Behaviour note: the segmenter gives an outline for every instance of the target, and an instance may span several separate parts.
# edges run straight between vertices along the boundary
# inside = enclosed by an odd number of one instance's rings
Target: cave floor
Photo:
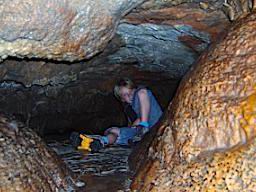
[[[88,152],[75,150],[69,143],[67,139],[61,138],[51,138],[46,140],[48,146],[54,150],[61,158],[74,173],[78,174],[78,178],[86,183],[86,187],[80,190],[82,191],[97,192],[109,191],[113,192],[118,191],[128,191],[130,180],[132,173],[129,169],[128,162],[128,157],[131,152],[131,148],[112,146],[113,147],[108,147],[96,153],[90,153]]]

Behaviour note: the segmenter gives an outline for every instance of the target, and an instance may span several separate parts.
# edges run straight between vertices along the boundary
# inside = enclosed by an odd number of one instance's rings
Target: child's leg
[[[114,144],[117,139],[118,136],[115,134],[110,133],[107,135],[108,141],[108,145],[113,144]]]
[[[115,142],[116,144],[121,145],[129,145],[129,140],[133,139],[137,134],[137,129],[135,128],[127,127],[124,127],[120,128],[119,134],[117,140]]]
[[[114,144],[116,141],[120,133],[120,129],[116,127],[112,127],[114,128],[109,128],[105,133],[106,136],[104,137],[107,137],[108,141],[108,144]]]

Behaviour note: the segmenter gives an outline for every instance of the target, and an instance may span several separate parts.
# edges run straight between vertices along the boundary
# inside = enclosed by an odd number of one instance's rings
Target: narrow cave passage
[[[239,17],[239,13],[232,4],[234,13],[223,9],[223,5],[226,1],[146,1],[139,1],[127,0],[117,5],[112,5],[112,0],[108,6],[107,11],[100,9],[102,16],[98,16],[97,7],[101,6],[101,0],[80,2],[82,4],[70,6],[77,11],[69,12],[70,5],[59,3],[49,5],[49,9],[58,12],[56,16],[61,22],[53,26],[48,22],[48,17],[40,24],[53,33],[48,36],[46,31],[41,26],[35,31],[29,27],[19,31],[19,25],[15,26],[16,33],[0,32],[0,55],[2,59],[0,66],[0,137],[2,155],[0,159],[0,169],[4,182],[0,187],[0,191],[8,191],[12,184],[16,191],[25,191],[29,188],[37,192],[39,188],[45,191],[54,191],[57,187],[68,191],[129,191],[135,173],[146,156],[145,152],[151,145],[157,132],[166,122],[160,122],[135,146],[111,146],[94,153],[78,150],[71,146],[69,136],[74,131],[89,134],[103,134],[106,129],[113,126],[121,127],[127,125],[127,119],[124,113],[122,104],[114,97],[113,90],[115,84],[120,78],[125,77],[131,78],[136,84],[150,88],[158,101],[163,111],[167,111],[181,81],[184,76],[197,62],[203,52],[207,51],[210,45],[220,41],[230,25],[230,21]],[[84,13],[85,6],[92,7],[92,11],[97,17],[96,21]],[[60,40],[55,36],[69,33],[70,37],[63,37],[66,41]],[[7,163],[12,159],[12,154],[16,156],[15,165],[11,166]],[[70,26],[70,30],[54,32]],[[38,161],[34,161],[29,155],[37,157]],[[80,27],[89,24],[88,30]],[[53,150],[58,156],[50,155]],[[48,8],[39,3],[38,7]],[[79,19],[74,19],[76,12]],[[132,6],[135,1],[138,7]],[[22,139],[17,139],[20,134]],[[44,158],[39,155],[44,153]]]
[[[90,191],[116,191],[129,186],[129,180],[133,174],[128,165],[128,158],[132,149],[129,147],[109,147],[97,153],[92,153],[75,150],[71,145],[69,139],[70,133],[73,131],[89,134],[103,134],[104,130],[112,126],[125,126],[127,121],[120,102],[114,97],[113,92],[114,83],[121,76],[105,73],[100,79],[98,74],[93,74],[80,78],[74,80],[73,73],[78,67],[77,72],[81,74],[81,64],[74,64],[70,65],[64,64],[49,63],[45,61],[21,60],[7,60],[0,66],[8,70],[5,77],[11,78],[17,74],[21,75],[15,80],[4,80],[1,84],[1,109],[4,109],[4,113],[12,115],[27,126],[35,130],[44,140],[50,148],[54,150],[61,159],[66,163],[68,168],[79,177],[80,180],[86,182],[86,188]],[[134,81],[139,84],[144,85],[150,88],[164,110],[167,106],[174,94],[180,79],[169,78],[158,72],[139,71],[135,69],[126,68],[126,72],[130,77],[135,76]],[[43,82],[40,76],[45,76],[44,73],[49,76],[53,74],[55,75],[47,80],[47,83]],[[66,69],[67,74],[62,76]],[[87,73],[86,68],[82,72]]]
[[[120,74],[113,75],[112,73],[105,72],[100,79],[98,74],[91,74],[85,77],[80,77],[74,80],[74,71],[80,74],[86,73],[87,68],[81,69],[81,63],[69,65],[65,64],[48,63],[47,61],[19,60],[14,59],[12,60],[7,60],[0,66],[7,70],[6,77],[10,78],[10,75],[21,74],[15,81],[6,79],[1,84],[1,95],[2,99],[0,104],[5,114],[10,114],[27,126],[35,130],[44,140],[50,148],[54,150],[61,159],[66,163],[68,168],[82,181],[86,182],[86,189],[90,191],[105,191],[103,190],[116,191],[129,186],[130,179],[133,174],[128,165],[128,157],[132,150],[130,147],[109,147],[97,153],[91,153],[84,151],[78,151],[71,146],[69,139],[70,133],[73,131],[89,134],[102,134],[108,128],[112,126],[123,126],[127,125],[127,120],[125,116],[120,102],[114,97],[113,92],[114,83],[121,77]],[[167,75],[156,72],[141,71],[134,69],[125,68],[128,77],[135,76],[134,80],[137,84],[144,85],[150,88],[156,97],[160,104],[162,109],[165,109],[173,96],[178,85],[180,79],[168,78]],[[47,84],[41,79],[40,75],[45,77],[45,75],[53,76],[46,80]],[[66,71],[67,74],[61,75]]]

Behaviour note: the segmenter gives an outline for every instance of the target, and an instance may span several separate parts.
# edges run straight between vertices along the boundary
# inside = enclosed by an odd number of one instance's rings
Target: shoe
[[[138,136],[134,136],[132,139],[133,144],[134,143],[138,142],[142,140],[143,135],[136,135]]]
[[[76,148],[81,144],[82,140],[80,137],[80,134],[77,132],[72,132],[70,136],[70,142],[72,146]]]
[[[100,140],[96,139],[94,139],[92,143],[91,142],[90,147],[92,152],[97,152],[104,148],[104,146]]]

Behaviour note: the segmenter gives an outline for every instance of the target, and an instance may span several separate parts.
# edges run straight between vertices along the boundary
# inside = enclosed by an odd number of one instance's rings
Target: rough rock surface
[[[226,14],[230,21],[233,21],[239,18],[243,17],[254,9],[256,8],[255,1],[256,0],[217,0],[219,1],[211,0],[206,0],[202,1],[198,0],[148,0],[139,8],[146,9],[150,9],[172,7],[178,7],[181,5],[186,4],[190,4],[190,8],[192,9],[196,7],[200,7],[203,10],[208,12],[208,11],[212,12],[210,11],[216,10],[216,8],[220,10],[224,13]],[[179,14],[183,15],[184,13],[182,12]]]
[[[0,119],[0,191],[49,191],[70,191],[72,188],[72,183],[69,183],[67,175],[71,173],[66,169],[64,165],[57,157],[36,134],[32,130],[25,127],[17,121],[9,119],[1,114]]]
[[[224,0],[223,7],[224,11],[230,20],[233,21],[239,18],[243,17],[248,14],[252,10],[256,8],[255,1],[256,0],[226,0],[225,2]]]
[[[124,190],[129,188],[131,173],[128,164],[128,157],[131,151],[131,148],[116,146],[110,146],[105,148],[98,152],[92,153],[85,151],[81,150],[79,151],[73,148],[68,141],[64,137],[60,138],[53,137],[51,138],[47,138],[47,145],[52,148],[67,165],[72,171],[78,175],[80,181],[85,181],[86,184],[85,191],[94,192],[101,192],[108,191],[115,192],[119,190]]]
[[[196,1],[191,3],[184,1],[185,5],[172,6],[178,4],[170,1],[151,1],[144,4],[121,21],[126,23],[122,23],[117,29],[116,36],[120,36],[123,42],[117,52],[108,56],[104,62],[108,62],[112,64],[124,64],[137,67],[144,70],[156,71],[165,70],[171,77],[181,77],[187,70],[202,51],[209,45],[210,41],[216,37],[228,24],[228,20],[222,12],[221,7],[222,3],[212,2],[207,10],[203,10]],[[31,56],[25,54],[26,57],[30,57],[49,58],[48,56],[52,54],[51,58],[61,60],[58,56],[64,55],[64,60],[70,60],[68,54],[64,53],[74,48],[75,51],[79,52],[83,46],[83,41],[94,41],[85,45],[94,51],[93,46],[98,46],[105,47],[105,43],[101,43],[106,39],[110,40],[110,38],[102,38],[101,35],[107,35],[112,32],[102,32],[102,29],[93,33],[89,30],[93,29],[98,29],[104,21],[98,22],[100,15],[96,15],[96,19],[92,21],[93,16],[82,20],[80,17],[85,17],[87,13],[82,14],[78,11],[84,12],[85,9],[75,7],[77,3],[69,4],[66,5],[71,7],[69,12],[74,6],[78,16],[76,16],[68,26],[62,28],[69,32],[76,23],[74,22],[88,22],[93,25],[92,27],[86,23],[86,27],[82,24],[75,28],[85,28],[82,32],[78,30],[75,33],[80,34],[71,40],[74,45],[80,36],[83,37],[87,35],[89,37],[79,41],[80,45],[69,48],[69,42],[64,45],[59,52],[49,53],[53,51],[52,47],[58,46],[58,42],[63,36],[59,35],[53,44],[48,45],[43,43],[47,40],[51,41],[53,39],[48,38],[40,40],[40,46],[48,46],[41,50],[39,54],[35,53]],[[59,33],[59,31],[63,29],[57,26],[50,27],[51,23],[43,22],[48,26],[43,28],[36,25],[36,30],[33,23],[33,34],[36,35],[39,30],[51,29],[46,32],[55,34],[50,37],[55,38],[54,35]],[[12,36],[18,32],[26,34],[21,39],[27,42],[28,36],[25,32],[31,29],[24,25],[22,30],[17,31],[6,32],[7,27],[3,28],[5,36]],[[18,47],[14,49],[10,45],[4,54],[19,56],[11,52],[17,52]],[[125,6],[119,7],[115,5],[119,11],[119,16],[126,6],[131,9],[130,5],[127,0]],[[3,11],[3,22],[10,17],[15,17],[14,13],[7,15]],[[35,45],[31,51],[36,52],[37,50]],[[14,45],[18,39],[9,44]],[[95,2],[89,6],[94,6],[98,3]],[[33,16],[37,16],[37,8]],[[19,46],[26,50],[27,46]],[[58,9],[53,11],[58,15]],[[70,38],[64,38],[67,42]],[[33,44],[38,41],[33,40]],[[60,19],[55,22],[63,21]],[[70,58],[73,57],[71,52]],[[57,6],[62,6],[62,3]],[[134,7],[138,4],[133,4]],[[114,36],[111,33],[111,38]],[[90,32],[89,35],[85,34]],[[18,11],[24,11],[23,9]],[[161,6],[158,5],[160,2]]]
[[[9,56],[24,57],[32,57],[71,61],[78,60],[91,57],[103,49],[113,36],[120,18],[144,0],[111,0],[113,1],[97,0],[93,1],[89,0],[84,1],[78,0],[74,1],[64,0],[28,0],[24,1],[18,0],[11,1],[7,0],[0,1],[0,57],[4,59]]]
[[[112,63],[119,63],[123,65],[128,64],[138,67],[140,70],[163,71],[171,77],[176,78],[181,78],[202,52],[210,43],[215,41],[219,35],[230,23],[222,10],[222,1],[214,1],[216,2],[206,1],[208,8],[206,9],[201,9],[199,1],[183,1],[181,5],[178,1],[155,1],[148,1],[134,9],[126,16],[122,19],[120,24],[117,29],[117,33],[123,41],[124,43],[118,51],[108,56],[108,60]]]
[[[204,7],[200,6],[203,3],[195,0],[185,1],[179,4],[178,1],[174,1],[170,0],[162,1],[152,0],[154,1],[148,1],[143,4],[135,9],[122,20],[122,21],[135,24],[148,23],[160,25],[177,26],[189,26],[195,30],[201,31],[209,34],[210,39],[214,41],[218,36],[221,31],[226,28],[226,27],[230,22],[226,16],[223,11],[223,5],[224,1],[203,1]],[[190,39],[192,41],[189,45],[193,47],[193,41],[196,47],[199,43],[200,39],[193,37],[193,33],[190,34],[184,37],[191,36]],[[182,39],[182,37],[179,38]]]
[[[174,99],[169,107],[167,125],[160,129],[148,152],[147,160],[140,170],[133,184],[133,188],[142,191],[208,191],[212,190],[221,191],[225,190],[234,191],[255,191],[255,149],[256,121],[256,56],[255,52],[256,46],[255,33],[256,19],[256,13],[254,12],[247,17],[236,22],[230,29],[226,36],[217,43],[211,47],[209,51],[202,55],[199,61],[184,78],[180,86]]]
[[[173,191],[177,192],[190,191],[215,191],[219,192],[238,191],[249,191],[254,192],[256,188],[255,176],[256,174],[255,164],[256,156],[256,141],[254,139],[246,145],[224,153],[217,153],[213,156],[188,163],[174,164],[173,169],[157,171],[153,171],[152,166],[146,176],[143,187],[137,191],[155,191],[168,192]],[[138,182],[136,187],[138,190]],[[158,164],[153,166],[160,166]],[[156,174],[158,178],[156,180]]]
[[[209,34],[202,31],[199,31],[188,25],[165,25],[149,23],[146,23],[135,25],[127,23],[123,23],[118,26],[117,33],[124,42],[125,46],[120,47],[120,49],[106,58],[112,63],[115,64],[119,63],[123,65],[127,65],[136,66],[140,70],[155,72],[163,72],[171,78],[179,79],[186,73],[189,68],[198,57],[201,52],[207,48],[210,43],[210,38]],[[184,40],[186,36],[191,42],[196,39],[193,44],[194,47],[191,47],[182,40],[182,37]]]

